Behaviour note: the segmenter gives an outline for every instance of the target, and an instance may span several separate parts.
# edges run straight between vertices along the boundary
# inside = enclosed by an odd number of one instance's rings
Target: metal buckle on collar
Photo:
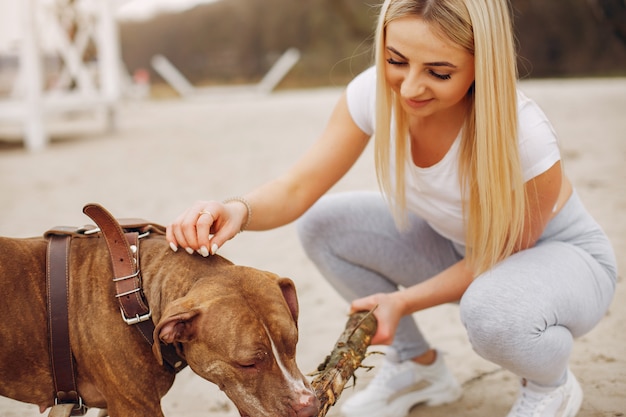
[[[98,226],[86,225],[77,229],[76,232],[81,234],[88,235],[96,234],[101,232],[101,230]],[[129,231],[136,231],[138,234],[138,239],[146,238],[151,234],[151,230],[139,229],[130,229]]]
[[[143,315],[138,314],[134,317],[130,318],[126,317],[126,316],[122,308],[120,308],[121,315],[124,322],[128,325],[132,325],[140,323],[149,320],[151,317],[151,310],[147,313]]]
[[[146,231],[138,234],[138,239],[142,239],[149,236],[151,232],[152,231],[148,230]]]
[[[137,270],[136,272],[130,275],[122,277],[117,278],[113,278],[113,282],[117,282],[122,281],[128,279],[135,278],[139,278],[140,272],[140,270]]]
[[[120,307],[121,316],[123,320],[126,324],[131,325],[137,324],[149,320],[151,317],[151,310],[145,314],[141,315],[137,314],[136,316],[132,317],[128,317],[126,316],[122,307]],[[130,275],[113,279],[114,282],[116,282],[128,279],[137,278],[141,282],[140,270],[137,270],[136,272]],[[136,293],[141,293],[142,291],[141,285],[131,290],[127,291],[123,293],[116,294],[116,298],[120,298]],[[142,294],[139,295],[143,298]]]
[[[94,226],[86,225],[82,227],[78,229],[77,228],[77,233],[79,233],[87,236],[101,232],[101,231],[100,227]]]
[[[54,401],[55,406],[69,404],[73,405],[70,416],[83,416],[88,412],[88,408],[83,402],[82,397],[78,396],[76,402],[60,402],[57,396]]]

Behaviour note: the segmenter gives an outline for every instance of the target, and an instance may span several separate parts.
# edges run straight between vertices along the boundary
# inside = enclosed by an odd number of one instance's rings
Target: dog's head
[[[169,344],[175,344],[180,355],[185,358],[192,370],[202,377],[216,384],[234,402],[242,416],[255,417],[309,417],[317,415],[319,404],[309,384],[298,368],[295,359],[298,336],[297,322],[298,316],[298,304],[294,283],[288,278],[279,278],[273,274],[245,267],[232,265],[220,272],[219,276],[211,276],[199,280],[185,296],[170,303],[166,306],[154,332],[154,339]],[[155,342],[153,350],[158,362],[163,363],[159,343]]]

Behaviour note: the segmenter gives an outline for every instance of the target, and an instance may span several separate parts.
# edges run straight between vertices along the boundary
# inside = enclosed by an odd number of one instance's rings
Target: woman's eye
[[[436,72],[432,70],[429,70],[429,73],[433,76],[439,79],[444,80],[448,80],[452,77],[451,76],[450,74],[444,74]]]
[[[387,61],[389,64],[394,65],[404,65],[405,63],[401,61],[394,60],[393,58],[388,58]]]

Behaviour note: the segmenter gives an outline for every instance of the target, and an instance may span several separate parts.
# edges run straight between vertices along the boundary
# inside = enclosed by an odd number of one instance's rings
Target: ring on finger
[[[199,212],[199,217],[205,214],[209,215],[212,219],[213,220],[215,219],[214,215],[209,211],[205,209],[204,209]]]

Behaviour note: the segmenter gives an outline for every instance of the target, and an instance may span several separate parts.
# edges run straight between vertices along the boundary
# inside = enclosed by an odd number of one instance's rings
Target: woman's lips
[[[405,102],[409,107],[418,109],[424,107],[430,103],[434,99],[419,100],[409,99],[405,99]]]

